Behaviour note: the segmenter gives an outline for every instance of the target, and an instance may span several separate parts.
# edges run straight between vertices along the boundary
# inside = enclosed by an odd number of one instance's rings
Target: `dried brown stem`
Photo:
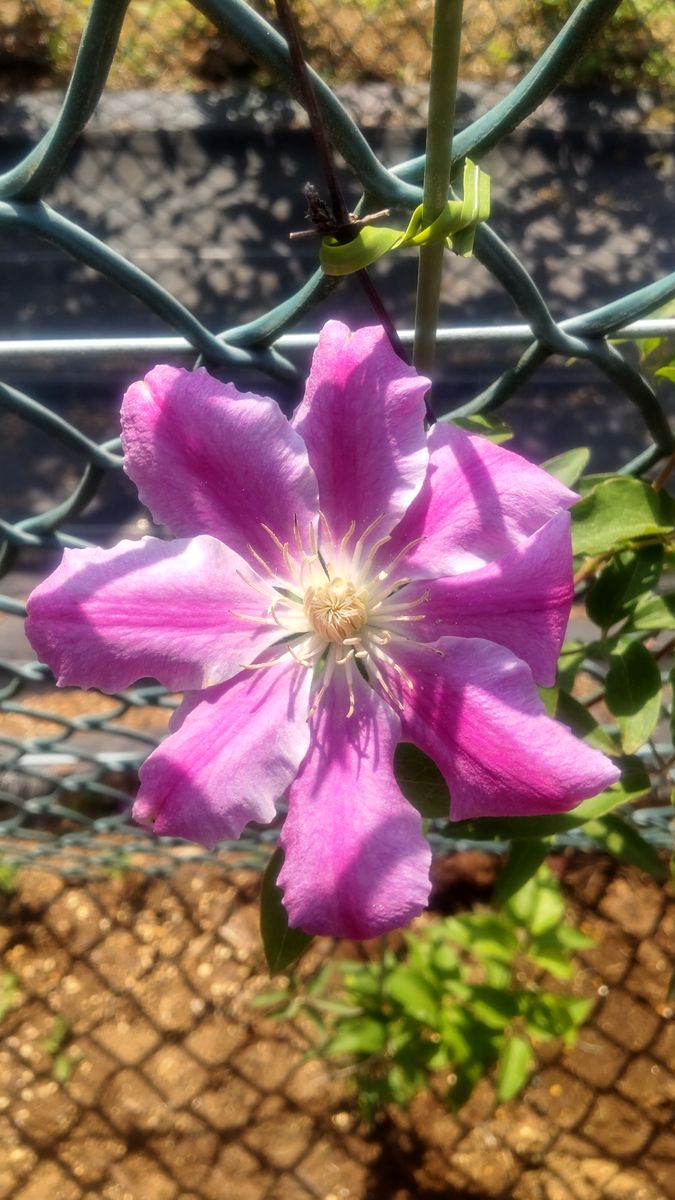
[[[303,105],[306,111],[328,189],[336,230],[335,236],[347,242],[354,234],[355,227],[338,183],[331,146],[322,115],[317,101],[305,58],[298,27],[290,0],[275,0],[277,16],[287,42],[291,59],[297,78]],[[357,277],[381,324],[395,352],[404,362],[409,363],[410,359],[399,337],[392,320],[367,271],[363,269],[357,272]]]

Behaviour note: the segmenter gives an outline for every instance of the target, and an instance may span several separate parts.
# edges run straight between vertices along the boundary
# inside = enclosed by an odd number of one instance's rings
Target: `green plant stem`
[[[429,225],[439,215],[447,201],[450,179],[462,16],[463,0],[436,0],[433,30],[423,207],[423,225]],[[420,247],[413,359],[414,365],[421,372],[429,374],[434,364],[444,249],[443,243]]]

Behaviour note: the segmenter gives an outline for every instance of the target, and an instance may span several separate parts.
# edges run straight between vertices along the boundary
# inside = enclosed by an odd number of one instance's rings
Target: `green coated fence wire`
[[[175,700],[157,685],[142,685],[110,698],[91,693],[57,695],[45,666],[0,659],[0,863],[55,862],[66,872],[117,871],[142,864],[144,870],[163,871],[174,856],[200,857],[199,848],[154,840],[130,825],[129,811],[138,765],[160,737]],[[471,250],[512,301],[532,336],[515,364],[455,415],[482,414],[503,405],[553,356],[583,360],[628,396],[650,437],[649,447],[631,462],[616,464],[622,472],[638,474],[674,453],[675,441],[658,394],[647,375],[620,354],[613,342],[618,330],[653,313],[675,297],[675,273],[564,322],[556,321],[529,272],[489,225],[485,175],[472,165],[515,129],[559,84],[619,6],[619,0],[580,0],[565,24],[523,79],[489,111],[454,137],[454,192],[475,197],[473,206],[451,199],[441,232],[461,254]],[[130,293],[208,364],[236,369],[253,366],[274,378],[297,379],[296,367],[276,343],[339,284],[349,255],[362,252],[372,233],[343,247],[323,246],[323,266],[336,272],[327,276],[320,264],[303,286],[282,303],[248,323],[219,333],[211,330],[143,270],[45,201],[105,88],[130,0],[93,0],[60,114],[35,148],[0,177],[0,235],[11,238],[13,231],[50,243]],[[87,544],[70,531],[72,524],[98,494],[105,480],[122,469],[119,439],[98,442],[33,397],[0,380],[0,407],[79,460],[79,476],[66,498],[45,510],[0,523],[0,575],[12,581],[28,556],[44,555],[44,569],[55,548]],[[333,144],[363,188],[362,213],[394,209],[413,222],[412,232],[378,230],[377,254],[384,236],[388,249],[421,236],[414,215],[422,201],[423,158],[389,168],[379,159],[332,90],[315,75],[316,95]],[[240,0],[195,0],[193,7],[227,38],[235,40],[282,88],[297,96],[297,87],[284,41],[259,13]],[[656,846],[666,844],[670,814],[664,807],[635,814]],[[273,832],[236,844],[243,862],[260,863]],[[0,620],[19,621],[24,613],[15,584],[0,596]],[[470,172],[463,185],[458,175],[464,168]]]

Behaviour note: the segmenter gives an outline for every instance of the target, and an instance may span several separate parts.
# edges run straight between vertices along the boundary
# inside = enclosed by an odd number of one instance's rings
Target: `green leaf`
[[[556,978],[565,979],[572,978],[575,969],[571,960],[570,952],[563,947],[548,945],[540,946],[537,942],[528,949],[528,957],[533,963]]]
[[[675,523],[675,502],[665,491],[656,491],[644,482],[627,477],[616,477],[600,483],[572,509],[573,529],[573,546],[575,554],[598,555],[644,537],[670,537]]]
[[[326,1054],[337,1056],[369,1056],[384,1049],[386,1042],[386,1026],[376,1019],[361,1016],[357,1018],[345,1020],[341,1023],[334,1036],[323,1048]]]
[[[636,630],[658,631],[675,629],[675,592],[670,592],[660,596],[656,595],[645,597],[637,604],[631,619],[631,627]]]
[[[541,839],[522,839],[512,845],[507,863],[498,878],[494,892],[494,901],[498,908],[504,905],[537,872],[550,848],[548,841]]]
[[[486,983],[493,987],[498,987],[504,989],[511,985],[513,977],[513,969],[506,963],[489,958],[483,960],[483,966],[485,973]]]
[[[489,1028],[502,1031],[514,1018],[518,1012],[517,1000],[513,994],[499,988],[482,985],[474,985],[471,990],[471,994],[468,1003],[475,1017]]]
[[[622,793],[625,798],[624,802],[633,801],[646,794],[651,790],[651,780],[647,769],[642,759],[634,755],[627,755],[622,757],[617,761],[621,768],[621,779],[613,786],[612,791],[616,793]],[[604,815],[605,808],[602,812],[594,812],[593,816]]]
[[[534,1064],[534,1054],[531,1044],[525,1038],[515,1035],[508,1039],[501,1053],[496,1081],[498,1102],[504,1103],[513,1098],[521,1092],[526,1083]]]
[[[464,946],[483,961],[493,959],[510,965],[518,949],[518,940],[509,926],[508,918],[502,914],[482,913],[473,913],[467,915],[464,927],[468,936]],[[462,945],[462,941],[457,937],[458,944]]]
[[[41,1045],[45,1052],[49,1054],[54,1055],[62,1049],[70,1037],[71,1029],[70,1023],[62,1014],[58,1014],[55,1018],[49,1033],[42,1041]]]
[[[439,422],[447,421],[471,434],[477,434],[482,436],[496,444],[500,444],[513,438],[513,432],[510,426],[501,420],[479,414],[470,416],[450,418],[451,417],[440,417]]]
[[[431,957],[431,962],[433,969],[441,974],[445,974],[456,975],[459,963],[459,958],[457,952],[448,942],[436,946]]]
[[[675,382],[675,365],[671,366],[665,366],[658,369],[655,373],[658,376],[663,377],[671,381]]]
[[[613,480],[617,477],[614,474],[608,472],[604,473],[595,473],[584,475],[578,480],[575,490],[583,497],[585,497],[596,488],[598,484]]]
[[[418,748],[410,743],[401,742],[397,745],[394,756],[394,774],[399,787],[406,798],[424,818],[447,818],[450,808],[450,794],[442,774],[434,762]]]
[[[664,879],[668,874],[664,863],[656,851],[641,835],[637,830],[615,814],[610,814],[585,825],[584,833],[604,850],[615,857],[634,866],[659,880]]]
[[[558,702],[558,694],[559,690],[558,686],[546,687],[539,686],[538,690],[545,707],[546,714],[551,717],[555,716],[556,709]]]
[[[608,629],[627,616],[646,593],[651,593],[658,582],[663,564],[663,546],[648,546],[635,551],[625,551],[619,554],[605,567],[589,589],[586,599],[586,607],[590,619],[603,630]]]
[[[585,934],[581,930],[569,925],[563,925],[555,931],[555,941],[564,948],[572,951],[593,948],[596,944],[594,939]]]
[[[74,1054],[64,1052],[56,1055],[53,1062],[52,1069],[52,1076],[56,1082],[63,1084],[67,1082],[71,1077],[76,1067],[83,1057],[80,1053]]]
[[[541,867],[537,875],[531,879],[525,887],[509,901],[509,906],[515,914],[519,895],[523,897],[522,910],[526,910],[528,903],[525,893],[530,892],[532,898],[530,909],[522,920],[532,938],[540,938],[564,920],[565,906],[561,891],[556,879],[546,867]]]
[[[590,449],[581,447],[564,452],[549,459],[541,464],[542,468],[565,485],[571,488],[577,481],[585,469],[590,458]]]
[[[587,648],[586,643],[578,641],[570,641],[563,645],[558,662],[557,679],[559,687],[569,692],[572,688],[577,673],[587,655]]]
[[[407,1014],[417,1021],[434,1024],[438,1016],[440,999],[423,976],[411,966],[401,963],[389,976],[385,984],[385,992],[399,1004]]]
[[[568,693],[560,689],[558,697],[558,701],[555,716],[565,725],[595,748],[615,757],[619,752],[618,746],[595,720],[587,708]]]
[[[12,894],[16,887],[16,881],[18,872],[17,867],[12,864],[0,860],[0,891],[8,895]]]
[[[0,977],[0,1022],[15,1006],[19,997],[19,981],[17,976],[11,971],[4,971]]]
[[[611,655],[609,669],[606,680],[605,699],[619,726],[623,748],[628,755],[638,749],[651,735],[659,719],[662,698],[660,670],[653,656],[639,641],[630,642],[622,651]]]
[[[282,973],[300,958],[314,939],[300,929],[294,929],[289,926],[287,913],[282,900],[282,893],[277,884],[277,879],[283,863],[283,851],[278,847],[271,858],[264,873],[261,890],[260,929],[267,964],[270,975]]]
[[[520,993],[525,1027],[529,1035],[536,1040],[548,1041],[556,1037],[564,1037],[572,1030],[583,1024],[592,1010],[593,1001],[582,997],[542,991]]]
[[[262,1009],[279,1006],[279,1004],[286,1003],[290,998],[290,994],[288,988],[279,988],[257,993],[249,998],[247,1002],[249,1007]]]

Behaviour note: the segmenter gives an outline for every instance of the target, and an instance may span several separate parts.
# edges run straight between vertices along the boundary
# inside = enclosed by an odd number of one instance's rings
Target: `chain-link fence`
[[[83,886],[38,868],[24,872],[14,895],[0,904],[0,946],[6,974],[0,980],[3,1045],[0,1049],[0,1194],[13,1200],[188,1200],[414,1200],[671,1200],[675,1195],[675,1149],[671,1130],[675,1090],[675,1037],[664,995],[674,928],[675,908],[655,882],[593,857],[568,861],[562,879],[579,923],[599,943],[579,958],[573,988],[594,1002],[592,1015],[571,1051],[554,1042],[541,1046],[537,1069],[523,1096],[495,1110],[494,1085],[486,1078],[458,1113],[446,1110],[442,1072],[406,1111],[392,1109],[369,1135],[356,1117],[348,1072],[331,1069],[319,1058],[307,1058],[316,1036],[309,1021],[262,1021],[251,1001],[267,983],[260,971],[257,913],[258,876],[221,864],[177,867],[170,880],[155,880],[133,870]],[[315,971],[337,951],[330,942],[316,942],[300,971]],[[342,945],[340,954],[365,952]]]
[[[0,854],[8,863],[55,856],[70,872],[90,870],[94,862],[110,867],[143,861],[152,868],[168,861],[159,845],[137,830],[129,838],[128,813],[139,762],[162,735],[175,699],[148,682],[112,698],[74,691],[56,692],[46,668],[34,662],[21,632],[25,598],[31,587],[51,569],[62,547],[87,544],[87,518],[124,491],[116,411],[87,403],[89,383],[80,379],[76,402],[66,410],[62,396],[53,404],[10,383],[0,383],[6,465],[1,483],[22,480],[1,521],[0,575],[5,580],[0,605]],[[102,91],[119,36],[129,36],[125,0],[95,0],[66,107],[39,146],[0,176],[0,237],[33,246],[48,244],[75,260],[80,275],[59,275],[55,304],[80,316],[74,291],[93,271],[158,322],[169,327],[209,364],[241,382],[242,373],[254,370],[275,376],[298,393],[300,375],[277,340],[336,285],[318,271],[287,300],[251,322],[218,335],[134,261],[131,241],[121,252],[89,231],[84,208],[72,216],[43,202],[43,196],[57,185],[67,160]],[[527,269],[486,224],[478,230],[472,271],[480,264],[519,311],[532,337],[519,361],[463,408],[473,412],[491,409],[527,385],[553,356],[578,361],[621,396],[643,426],[646,449],[621,469],[640,473],[672,452],[675,444],[663,406],[649,379],[611,343],[625,325],[651,313],[675,294],[675,276],[668,276],[564,322],[556,322]],[[584,0],[550,52],[488,115],[472,122],[455,139],[455,156],[480,158],[518,125],[559,82],[615,7],[611,0]],[[318,87],[319,103],[330,116],[334,143],[365,190],[378,202],[410,211],[420,200],[421,159],[387,170],[325,87]],[[237,36],[262,69],[292,91],[294,79],[281,41],[239,0],[204,0],[199,6],[217,22],[224,40]],[[154,42],[185,66],[167,14],[179,12],[175,5],[131,4],[131,20],[143,15]],[[661,846],[667,836],[668,809],[648,810],[652,839]],[[162,172],[170,170],[171,155],[150,180],[154,209],[163,194]],[[124,188],[146,181],[146,171],[127,161]],[[149,531],[147,516],[132,506],[127,515],[136,533]],[[38,16],[42,5],[21,5],[15,23]],[[177,206],[165,201],[169,236],[175,236]],[[79,191],[93,190],[85,153]],[[199,27],[205,18],[185,4],[180,11]],[[204,176],[200,165],[190,176],[191,198]],[[282,221],[277,242],[286,244],[287,225]],[[74,3],[62,10],[73,16],[80,7]],[[9,291],[22,285],[18,270]],[[181,856],[200,853],[182,846]],[[209,224],[200,239],[210,241]],[[538,231],[548,245],[550,232]]]
[[[434,0],[301,0],[296,7],[310,61],[331,82],[382,81],[399,85],[426,81]],[[235,39],[224,35],[186,0],[136,0],[129,9],[109,83],[116,88],[160,87],[197,89],[257,77],[261,83],[272,79]],[[515,80],[528,70],[574,8],[574,0],[465,0],[461,77],[466,80]],[[673,56],[675,17],[671,0],[623,0],[601,37],[576,64],[571,77],[580,82],[644,88],[667,96],[675,83]],[[90,0],[4,0],[0,45],[0,84],[17,89],[62,85],[69,77]],[[256,0],[253,6],[269,19],[274,5]]]

